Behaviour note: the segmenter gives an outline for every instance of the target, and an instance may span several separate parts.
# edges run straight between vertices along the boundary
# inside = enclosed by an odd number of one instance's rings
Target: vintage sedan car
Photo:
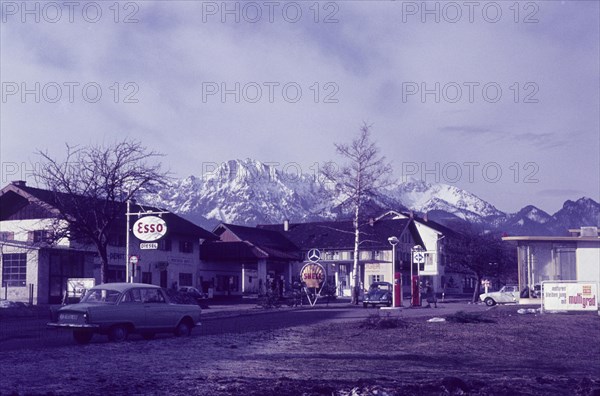
[[[208,297],[207,293],[201,293],[197,288],[184,286],[184,287],[179,287],[178,292],[186,295],[198,301],[199,302],[208,298]]]
[[[484,293],[480,295],[479,299],[487,305],[487,306],[491,306],[502,303],[515,303],[519,301],[519,295],[520,297],[519,289],[517,285],[507,285],[502,287],[499,291],[495,292]]]
[[[368,292],[364,295],[363,302],[363,307],[382,305],[391,306],[392,302],[392,294],[393,288],[391,283],[387,282],[374,282],[369,288]]]
[[[80,303],[63,306],[53,315],[53,320],[48,326],[58,328],[71,329],[76,342],[82,344],[88,343],[95,333],[107,335],[111,341],[124,341],[130,333],[139,333],[147,339],[153,338],[156,333],[172,332],[177,336],[190,335],[193,327],[200,324],[201,308],[197,305],[171,304],[163,289],[155,285],[132,283],[106,283],[94,287],[87,291]]]

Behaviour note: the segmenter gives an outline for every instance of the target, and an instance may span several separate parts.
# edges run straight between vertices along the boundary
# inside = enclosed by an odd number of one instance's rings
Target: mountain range
[[[175,180],[156,193],[144,195],[141,200],[147,204],[168,209],[210,230],[220,222],[248,225],[281,223],[285,220],[299,222],[340,219],[350,215],[336,204],[334,188],[315,176],[284,173],[274,167],[256,160],[230,160],[200,177],[194,176]],[[459,223],[470,222],[484,229],[512,235],[568,235],[568,228],[578,228],[582,226],[600,226],[600,204],[590,198],[582,197],[575,201],[567,200],[559,211],[551,215],[531,204],[514,213],[505,213],[470,192],[451,185],[414,180],[398,184],[381,192],[380,197],[368,203],[364,210],[376,215],[388,210],[411,211],[448,226]]]

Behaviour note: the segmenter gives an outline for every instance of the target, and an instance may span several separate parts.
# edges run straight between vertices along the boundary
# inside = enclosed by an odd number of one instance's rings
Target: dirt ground
[[[133,337],[125,343],[94,343],[84,346],[71,345],[39,350],[24,349],[0,353],[0,395],[20,394],[171,395],[187,394],[208,395],[469,395],[600,395],[600,319],[597,315],[537,314],[517,315],[517,307],[496,307],[482,315],[493,323],[429,323],[422,317],[389,321],[382,312],[370,318],[370,324],[383,317],[383,324],[397,324],[396,328],[365,327],[366,321],[328,322],[292,328],[181,338],[166,336],[149,341]]]

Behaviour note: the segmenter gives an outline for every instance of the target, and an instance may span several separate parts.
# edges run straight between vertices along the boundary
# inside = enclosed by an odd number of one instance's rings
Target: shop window
[[[370,285],[375,282],[384,282],[384,275],[383,275],[377,274],[379,275],[369,275],[369,285]]]
[[[172,240],[168,238],[164,238],[160,240],[159,239],[158,245],[159,243],[159,250],[166,251],[171,251],[172,249]]]
[[[48,231],[44,230],[36,230],[32,231],[32,241],[35,243],[40,243],[47,242],[49,238],[49,234]]]
[[[191,241],[187,240],[180,240],[179,243],[179,251],[183,253],[192,253],[193,251],[193,244]]]
[[[179,286],[192,286],[193,278],[191,273],[179,273]]]
[[[9,241],[14,240],[14,232],[2,231],[0,233],[0,241]]]
[[[152,284],[152,272],[142,272],[142,283],[148,284]]]
[[[19,253],[15,254],[2,254],[2,284],[4,285],[13,287],[18,286],[26,286],[27,253]]]
[[[126,235],[122,234],[111,234],[109,238],[109,245],[119,247],[124,247],[126,244]]]
[[[235,292],[239,291],[239,285],[238,287],[239,281],[238,276],[232,275],[234,276],[222,275],[216,275],[216,291],[225,292]]]

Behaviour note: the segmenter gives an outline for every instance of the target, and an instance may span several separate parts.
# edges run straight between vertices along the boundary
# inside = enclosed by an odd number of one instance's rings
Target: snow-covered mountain
[[[249,225],[275,223],[280,223],[287,219],[293,222],[340,218],[347,215],[335,203],[332,190],[312,176],[286,174],[273,167],[255,160],[231,160],[200,177],[192,176],[174,181],[156,194],[148,194],[141,198],[145,203],[173,211],[206,228],[211,229],[220,222]],[[561,210],[551,215],[531,205],[525,207],[516,213],[505,213],[473,194],[454,186],[439,183],[433,184],[415,180],[399,184],[394,188],[383,191],[383,195],[375,201],[368,203],[369,210],[375,213],[382,210],[411,210],[421,214],[428,213],[429,218],[446,224],[466,221],[477,224],[484,228],[504,232],[513,235],[563,235],[567,229],[587,225],[599,225],[598,213],[600,205],[592,199],[582,198],[576,201],[567,201]]]
[[[324,205],[320,204],[327,201],[323,197],[327,195],[325,188],[310,177],[285,174],[275,168],[257,161],[248,159],[244,161],[234,160],[222,164],[216,169],[199,177],[191,176],[176,181],[155,194],[149,194],[143,197],[143,201],[154,206],[163,207],[181,215],[198,224],[210,228],[220,222],[254,225],[260,223],[278,223],[286,219],[297,222],[321,219],[329,216],[323,211]]]
[[[402,183],[394,189],[387,191],[386,194],[394,198],[404,206],[414,211],[425,213],[432,211],[443,211],[451,214],[461,219],[473,222],[481,222],[484,218],[494,216],[500,216],[504,214],[492,205],[469,192],[453,186],[439,183],[433,184],[418,180]]]

